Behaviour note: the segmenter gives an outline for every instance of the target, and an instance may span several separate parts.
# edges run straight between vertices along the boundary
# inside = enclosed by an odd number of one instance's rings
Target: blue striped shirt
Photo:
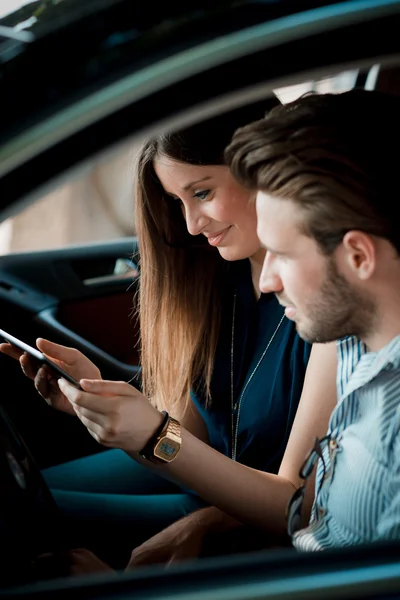
[[[349,337],[337,342],[338,360],[337,383],[338,403],[330,418],[329,433],[338,444],[326,447],[323,453],[328,472],[323,479],[323,465],[320,459],[317,467],[316,488],[319,492],[316,497],[309,526],[293,535],[293,544],[299,550],[307,551],[372,542],[383,539],[400,539],[400,336],[398,336],[378,352],[367,352],[366,346],[355,337]]]

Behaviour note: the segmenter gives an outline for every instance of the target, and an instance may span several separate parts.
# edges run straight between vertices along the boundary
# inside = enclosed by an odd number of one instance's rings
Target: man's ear
[[[353,274],[361,280],[365,280],[371,277],[376,268],[377,252],[376,245],[373,237],[365,232],[355,230],[351,230],[345,234],[342,241],[344,250],[344,258],[347,265]]]

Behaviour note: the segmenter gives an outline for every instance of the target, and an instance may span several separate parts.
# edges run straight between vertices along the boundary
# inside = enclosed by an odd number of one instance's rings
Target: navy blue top
[[[221,329],[217,348],[211,385],[212,402],[206,408],[204,396],[193,391],[192,398],[206,424],[211,446],[227,456],[232,457],[231,392],[231,345],[234,296],[236,292],[234,358],[234,402],[237,403],[250,376],[256,366],[284,313],[274,294],[264,294],[256,301],[253,287],[249,260],[230,262],[223,293]],[[285,317],[269,348],[244,392],[241,404],[237,442],[237,461],[257,469],[277,473],[284,453],[300,397],[311,347],[298,336],[293,322]]]

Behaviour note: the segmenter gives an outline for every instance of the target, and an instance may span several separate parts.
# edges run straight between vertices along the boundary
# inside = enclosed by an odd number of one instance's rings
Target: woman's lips
[[[209,244],[213,246],[218,246],[222,241],[224,239],[226,235],[229,231],[231,227],[229,227],[216,234],[207,236],[207,239]]]

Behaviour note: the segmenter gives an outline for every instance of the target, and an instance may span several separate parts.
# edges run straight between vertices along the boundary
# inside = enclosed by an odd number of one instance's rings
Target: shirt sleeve
[[[377,529],[377,540],[385,540],[400,539],[400,431],[398,431],[392,450],[393,461],[390,470],[388,474],[389,480],[387,499],[387,505],[379,521]]]

